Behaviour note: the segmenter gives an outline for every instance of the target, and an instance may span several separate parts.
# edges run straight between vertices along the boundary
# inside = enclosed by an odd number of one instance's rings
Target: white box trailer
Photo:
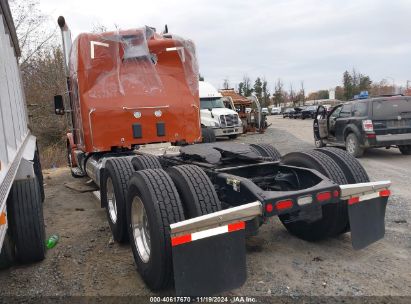
[[[42,260],[45,254],[45,237],[42,204],[44,197],[43,181],[36,139],[30,132],[28,128],[28,119],[22,82],[18,64],[20,53],[16,32],[7,0],[0,0],[0,268],[10,265],[15,258],[22,262],[32,262]]]

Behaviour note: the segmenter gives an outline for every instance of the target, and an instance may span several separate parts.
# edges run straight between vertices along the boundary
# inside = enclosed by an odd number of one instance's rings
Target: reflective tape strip
[[[165,51],[176,51],[184,49],[184,47],[170,47],[165,49],[167,50]]]
[[[224,226],[213,228],[197,232],[190,234],[174,237],[171,238],[172,246],[176,246],[179,245],[193,241],[206,238],[213,236],[245,229],[245,222],[238,222],[230,224]]]
[[[3,211],[0,215],[0,225],[5,225],[7,223],[7,219],[5,211],[4,213]]]
[[[100,46],[107,47],[108,49],[109,45],[108,43],[104,43],[97,41],[90,41],[90,53],[91,59],[94,59],[95,57],[95,51],[94,47],[95,45]]]
[[[357,197],[353,197],[348,200],[348,204],[351,205],[364,201],[380,197],[389,197],[391,193],[390,190],[386,189],[385,190],[381,190],[381,191]]]

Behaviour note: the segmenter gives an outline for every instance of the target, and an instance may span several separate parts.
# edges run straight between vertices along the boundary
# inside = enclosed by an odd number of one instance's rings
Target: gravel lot
[[[400,154],[397,149],[368,151],[361,160],[372,180],[389,179],[393,181],[393,194],[387,207],[386,224],[386,238],[360,251],[354,251],[351,247],[350,234],[345,234],[336,239],[329,239],[316,243],[308,243],[289,235],[278,219],[274,218],[262,228],[258,236],[249,241],[247,260],[248,266],[248,280],[242,288],[231,291],[229,295],[265,296],[269,295],[284,296],[318,295],[343,296],[371,295],[380,296],[411,296],[411,204],[410,200],[411,158]],[[129,245],[119,245],[111,241],[110,232],[104,211],[90,192],[82,193],[68,188],[64,185],[73,182],[68,169],[45,170],[46,196],[44,207],[47,235],[58,233],[61,239],[56,247],[48,251],[47,257],[43,262],[33,265],[17,265],[0,273],[0,296],[19,295],[32,296],[97,295],[101,296],[148,295],[153,294],[144,284],[136,271]],[[268,118],[272,124],[265,134],[242,135],[237,141],[250,143],[262,142],[274,144],[282,154],[314,148],[312,136],[312,120],[290,120],[272,116]],[[173,295],[173,290],[166,290],[160,295]],[[74,181],[84,184],[86,178]]]

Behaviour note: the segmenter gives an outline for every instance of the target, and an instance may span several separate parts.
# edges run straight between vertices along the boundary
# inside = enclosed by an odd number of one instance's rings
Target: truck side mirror
[[[55,97],[54,95],[54,99],[55,113],[57,115],[63,115],[65,114],[65,110],[64,106],[63,97],[62,95],[56,95]]]

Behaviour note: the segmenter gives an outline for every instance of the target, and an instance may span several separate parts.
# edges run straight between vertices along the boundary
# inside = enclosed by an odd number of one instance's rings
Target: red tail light
[[[373,127],[373,123],[372,120],[363,120],[362,122],[363,130],[367,132],[372,132],[374,131]]]
[[[283,200],[285,201],[280,201],[275,204],[276,209],[279,211],[287,209],[292,208],[293,204],[292,200]]]
[[[383,190],[379,192],[380,197],[389,197],[391,195],[391,191],[387,189],[385,190]]]
[[[319,202],[326,201],[330,199],[331,199],[331,192],[321,192],[316,195],[316,197]]]
[[[273,205],[271,203],[267,203],[265,207],[266,211],[269,213],[271,213],[273,210]]]
[[[360,198],[358,197],[353,197],[349,199],[348,202],[349,205],[352,205],[360,202]]]

